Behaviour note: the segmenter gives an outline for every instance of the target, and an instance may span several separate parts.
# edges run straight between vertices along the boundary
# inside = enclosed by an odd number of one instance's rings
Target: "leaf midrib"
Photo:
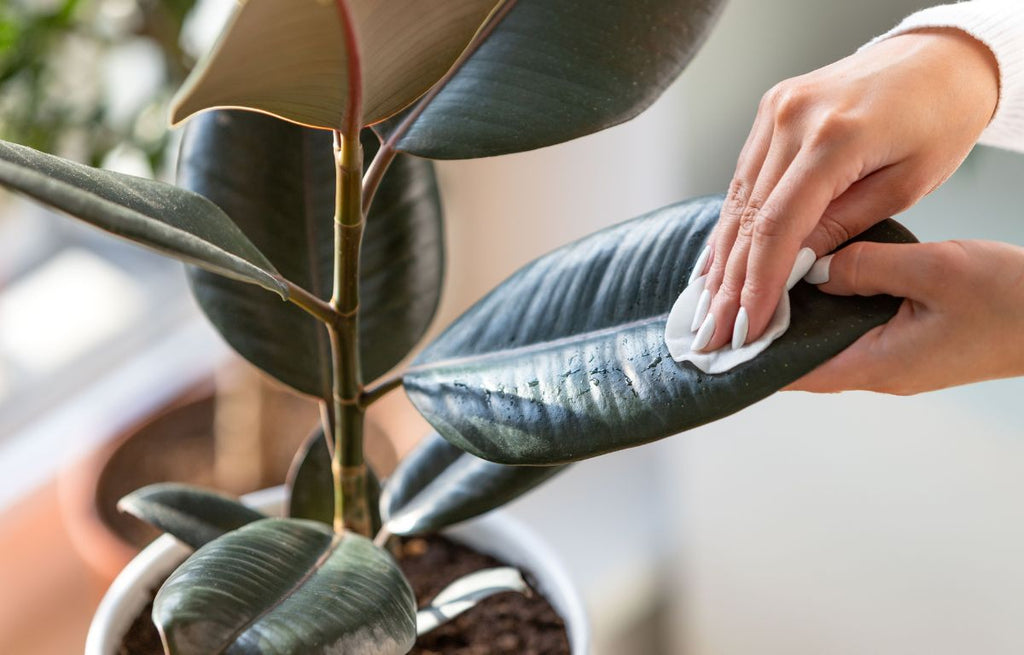
[[[667,320],[669,313],[665,313],[645,318],[545,341],[534,342],[520,346],[490,351],[483,353],[414,364],[407,369],[405,375],[427,372],[441,368],[471,364],[485,363],[489,361],[502,359],[532,352],[539,352],[574,343],[593,340]]]
[[[390,149],[395,149],[398,143],[454,77],[461,71],[463,67],[489,38],[497,28],[501,25],[508,14],[517,4],[519,0],[505,0],[497,5],[485,23],[441,79],[431,87],[410,113],[383,144]]]
[[[345,538],[344,534],[334,533],[321,554],[314,563],[286,592],[279,595],[277,599],[257,615],[237,629],[216,652],[214,655],[222,655],[244,633],[273,611],[278,608],[298,590],[313,578],[341,545]]]

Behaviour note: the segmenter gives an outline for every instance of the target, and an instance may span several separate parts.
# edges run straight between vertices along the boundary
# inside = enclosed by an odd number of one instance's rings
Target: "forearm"
[[[908,17],[892,30],[872,41],[869,45],[893,36],[928,28],[955,28],[967,33],[990,49],[998,65],[1000,82],[1000,93],[997,108],[990,123],[981,135],[978,143],[1024,152],[1024,0],[972,0],[967,2],[937,6],[922,10]]]

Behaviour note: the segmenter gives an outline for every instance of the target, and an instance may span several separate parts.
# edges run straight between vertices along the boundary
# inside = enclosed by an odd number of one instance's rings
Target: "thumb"
[[[816,264],[821,279],[827,275],[827,281],[819,286],[822,291],[836,295],[853,295],[868,296],[886,294],[926,302],[933,298],[943,280],[943,263],[937,243],[897,244],[869,242],[858,242],[850,245]]]
[[[927,191],[910,182],[914,177],[908,163],[904,162],[880,169],[854,183],[828,205],[816,226],[804,241],[804,245],[820,253],[830,252],[855,236],[888,217],[901,212],[912,206]]]

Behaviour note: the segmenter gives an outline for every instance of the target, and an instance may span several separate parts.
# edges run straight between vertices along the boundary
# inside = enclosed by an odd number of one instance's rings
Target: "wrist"
[[[1000,89],[1000,76],[999,63],[991,49],[987,45],[964,30],[952,27],[923,27],[909,31],[892,38],[913,37],[928,39],[930,46],[937,48],[941,52],[950,73],[956,72],[950,82],[962,85],[974,100],[978,101],[985,109],[986,125],[992,120],[998,106]]]

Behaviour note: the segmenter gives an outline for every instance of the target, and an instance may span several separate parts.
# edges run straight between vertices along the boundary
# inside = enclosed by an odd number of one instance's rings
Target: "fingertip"
[[[792,289],[807,273],[814,265],[817,257],[815,251],[808,247],[803,247],[798,253],[786,283],[785,287],[787,291]]]
[[[834,255],[827,255],[815,261],[806,274],[803,279],[810,284],[815,285],[820,285],[827,284],[830,280],[830,273],[831,263]]]

